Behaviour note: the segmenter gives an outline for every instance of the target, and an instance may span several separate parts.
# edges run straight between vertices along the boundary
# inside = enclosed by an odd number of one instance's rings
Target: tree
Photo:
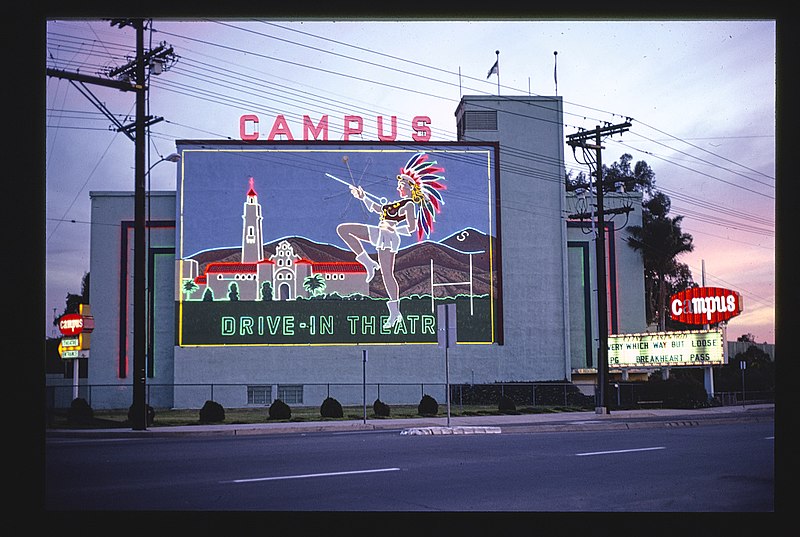
[[[571,191],[581,189],[588,189],[590,186],[590,182],[588,176],[582,171],[578,173],[574,178],[571,170],[565,174],[565,183],[567,191]]]
[[[676,260],[679,255],[693,250],[692,236],[681,231],[682,216],[669,217],[671,203],[670,198],[655,188],[655,171],[644,161],[639,161],[631,168],[632,155],[625,153],[609,167],[602,166],[602,184],[605,191],[642,192],[644,200],[642,206],[642,226],[629,225],[631,237],[628,241],[629,246],[641,253],[644,262],[647,323],[658,321],[661,331],[665,330],[667,323],[676,324],[667,320],[666,299],[668,295],[694,285],[690,271],[687,265]],[[581,172],[573,179],[571,172],[565,175],[566,190],[588,189],[591,185],[587,177]]]
[[[683,279],[686,284],[687,267],[676,261],[676,257],[693,250],[693,239],[690,234],[682,232],[681,227],[683,216],[670,217],[668,213],[671,203],[667,195],[654,190],[654,194],[643,204],[642,226],[630,226],[629,246],[641,253],[644,264],[648,307],[652,304],[654,292],[657,306],[653,315],[648,314],[648,321],[657,320],[661,331],[666,329],[667,306],[667,292],[670,288],[670,281],[675,282]]]
[[[622,191],[627,192],[642,192],[646,195],[651,195],[655,189],[655,173],[645,161],[638,161],[631,170],[631,164],[632,156],[628,153],[621,155],[619,162],[613,163],[610,167],[603,165],[603,182],[604,192]],[[565,175],[565,186],[567,191],[586,190],[592,188],[592,180],[582,171],[573,177],[572,171],[567,171]]]
[[[644,161],[637,162],[632,170],[630,164],[632,156],[626,153],[620,156],[619,162],[613,163],[609,168],[603,166],[604,186],[606,190],[616,190],[621,189],[626,192],[642,192],[649,195],[654,191],[655,185],[655,174],[648,164]]]
[[[737,353],[726,365],[715,367],[715,390],[719,392],[736,392],[742,389],[741,385],[742,371],[739,366],[741,361],[747,362],[744,373],[747,390],[756,391],[770,391],[775,389],[775,363],[771,360],[769,355],[753,344],[743,353]]]
[[[60,315],[56,316],[53,320],[53,325],[56,327],[61,316],[72,313],[79,313],[79,304],[90,304],[89,300],[90,276],[88,272],[83,275],[81,285],[81,294],[68,293],[66,296],[66,301],[65,308]]]
[[[665,296],[668,297],[680,291],[694,287],[698,284],[694,282],[691,270],[685,263],[675,261],[675,267],[673,271],[665,275],[665,279],[666,289]],[[697,326],[679,322],[672,319],[671,316],[665,314],[664,318],[665,322],[665,328],[668,330],[696,330]],[[654,295],[652,303],[651,311],[655,312],[657,305],[656,298]]]

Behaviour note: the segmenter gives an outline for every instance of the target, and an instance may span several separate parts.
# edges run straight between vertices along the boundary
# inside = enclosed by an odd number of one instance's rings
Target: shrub
[[[76,398],[71,402],[70,407],[67,412],[67,422],[73,424],[84,424],[93,420],[93,410],[86,400],[82,398]]]
[[[666,402],[670,406],[677,408],[697,408],[707,406],[708,400],[708,395],[703,385],[699,382],[689,377],[684,379],[675,379],[674,386],[671,390]]]
[[[321,405],[320,409],[320,413],[323,418],[343,418],[343,410],[341,405],[335,398],[327,397]]]
[[[418,408],[418,414],[425,416],[433,416],[438,414],[438,404],[436,400],[432,397],[426,394],[421,398]]]
[[[146,405],[146,426],[152,426],[154,422],[155,417],[155,413],[154,409],[150,405]],[[133,423],[133,418],[136,414],[135,409],[141,408],[136,405],[132,404],[128,410],[127,418],[129,423]]]
[[[199,416],[200,422],[207,423],[218,423],[224,421],[225,417],[225,412],[223,406],[215,401],[207,400],[199,412]]]
[[[516,412],[516,405],[510,397],[506,395],[501,395],[498,405],[498,410],[501,412]]]
[[[275,420],[283,419],[287,420],[291,418],[291,410],[289,406],[284,402],[280,399],[276,399],[269,408],[269,419],[277,419]]]
[[[697,408],[707,405],[708,396],[703,385],[697,380],[687,377],[674,376],[664,381],[660,375],[653,374],[648,381],[639,389],[639,400],[659,400],[664,402],[664,406],[670,408]]]
[[[375,416],[382,417],[388,417],[390,414],[390,407],[386,404],[378,399],[377,398],[373,404],[373,411]]]

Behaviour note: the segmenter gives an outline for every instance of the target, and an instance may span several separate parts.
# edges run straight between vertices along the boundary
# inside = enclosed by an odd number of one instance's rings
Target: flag
[[[494,64],[489,71],[487,75],[487,79],[493,74],[498,74],[499,77],[499,58]]]

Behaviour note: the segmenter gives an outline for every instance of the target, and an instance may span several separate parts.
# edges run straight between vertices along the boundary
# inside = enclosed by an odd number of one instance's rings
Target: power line
[[[537,156],[529,153],[529,151],[526,155],[524,150],[519,150],[518,156],[525,158],[525,157],[530,158],[549,158],[541,155]],[[211,102],[215,102],[219,103],[221,101],[215,100],[226,96],[221,95],[217,95],[209,94],[206,99]],[[551,177],[542,177],[546,180],[561,181],[562,179],[561,174],[555,174]],[[192,96],[191,94],[186,92],[185,90],[189,89],[194,90],[194,86],[185,86],[184,89],[184,94]],[[434,67],[427,66],[418,62],[408,62],[416,64],[427,67],[431,69],[438,69]],[[323,106],[325,106],[324,100],[318,102]],[[202,78],[197,77],[196,79],[202,82]],[[356,61],[360,61],[356,58],[350,58]],[[181,37],[185,37],[177,34],[170,34],[175,35]],[[512,148],[503,148],[508,150],[512,150]],[[401,61],[409,61],[405,60],[400,59]],[[179,90],[173,89],[174,92]],[[292,41],[285,40],[284,41],[290,42]],[[441,81],[443,84],[447,82]],[[197,93],[193,96],[197,97]],[[232,49],[235,50],[241,50],[239,49]],[[171,80],[170,83],[174,84]],[[319,39],[325,39],[320,37]],[[357,47],[353,46],[355,48],[361,48]],[[232,106],[236,106],[234,103]],[[197,128],[192,130],[198,130]],[[158,31],[157,29],[153,31]],[[676,138],[675,136],[671,138]],[[694,171],[693,169],[689,171]],[[380,53],[375,52],[376,54]],[[243,74],[240,76],[244,76]],[[339,43],[341,42],[336,42]]]
[[[261,35],[267,37],[273,37],[271,36],[266,36],[265,34],[258,32],[253,32],[259,35]],[[353,60],[354,61],[361,61],[361,60],[347,56],[346,57]],[[287,42],[294,44],[298,44],[289,40],[281,40]],[[410,62],[415,64],[416,65],[425,65],[418,62]],[[183,37],[187,37],[185,36],[179,36],[179,34],[169,34],[174,36]],[[329,52],[322,49],[314,48],[317,50],[324,52]],[[197,40],[205,43],[209,43],[208,42],[202,41],[203,40]],[[428,66],[426,66],[432,69],[436,69],[436,68]],[[423,93],[425,95],[429,95],[431,94]],[[301,46],[307,46],[305,45],[299,44]],[[369,81],[374,83],[377,81]],[[445,83],[447,82],[440,81],[440,82]],[[241,50],[239,49],[232,49],[235,50]],[[190,39],[194,39],[192,38],[187,38]],[[159,30],[155,30],[153,31],[157,31]],[[250,30],[246,30],[244,31],[248,31]],[[279,39],[281,38],[277,38],[275,39]],[[343,56],[345,55],[341,55],[339,56]],[[431,77],[427,77],[425,78],[429,78]],[[396,86],[392,86],[395,87],[396,89]],[[234,27],[237,28],[239,27]],[[341,42],[336,42],[339,43]]]

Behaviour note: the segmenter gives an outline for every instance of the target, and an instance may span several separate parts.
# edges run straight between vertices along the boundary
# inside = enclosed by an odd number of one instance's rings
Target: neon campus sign
[[[328,140],[330,120],[327,114],[322,116],[316,124],[309,115],[304,115],[302,122],[302,140],[306,141],[315,140]],[[262,133],[259,129],[261,124],[259,116],[252,114],[245,114],[239,117],[240,138],[244,141],[254,141],[262,138]],[[384,142],[396,141],[397,137],[397,116],[391,116],[387,122],[385,116],[376,116],[377,139]],[[431,140],[430,116],[418,115],[411,120],[412,138],[414,142],[427,142]],[[351,136],[356,136],[364,133],[364,117],[357,115],[345,115],[341,122],[344,141],[349,141]],[[266,139],[272,141],[281,136],[285,136],[287,140],[296,140],[284,114],[280,114],[275,117]]]
[[[678,292],[670,297],[670,315],[673,320],[688,324],[714,324],[728,320],[742,313],[742,299],[740,294],[731,290],[715,287],[696,287]]]
[[[66,336],[72,336],[80,334],[83,330],[84,325],[83,318],[80,314],[64,314],[59,321],[59,328],[62,334]]]

